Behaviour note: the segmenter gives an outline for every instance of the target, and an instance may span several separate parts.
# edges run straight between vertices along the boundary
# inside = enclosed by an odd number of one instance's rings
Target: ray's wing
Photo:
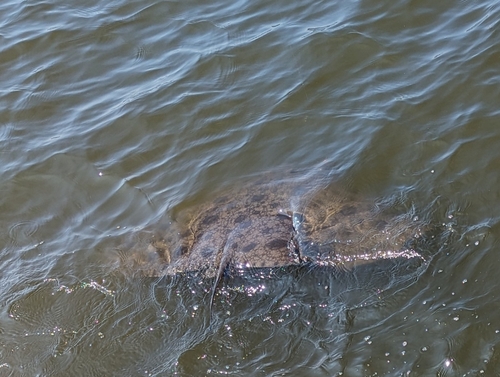
[[[406,258],[422,258],[418,252],[413,246],[415,242],[422,234],[422,226],[408,214],[397,213],[389,208],[377,208],[372,201],[358,198],[354,195],[339,191],[325,189],[307,198],[303,206],[303,213],[294,215],[294,223],[297,230],[300,249],[304,259],[323,264],[358,264],[379,259]]]

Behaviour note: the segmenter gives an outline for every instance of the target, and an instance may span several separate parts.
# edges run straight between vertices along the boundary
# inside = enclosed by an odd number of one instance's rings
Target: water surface
[[[361,1],[194,2],[190,1],[15,1],[6,0],[0,8],[0,376],[65,376],[120,375],[134,376],[203,375],[307,376],[496,375],[500,369],[500,322],[497,309],[499,256],[498,252],[500,200],[499,183],[499,30],[500,8],[497,2]],[[350,190],[380,203],[393,203],[444,229],[449,236],[421,266],[408,275],[380,266],[395,275],[375,286],[322,272],[286,271],[241,287],[236,280],[217,295],[212,317],[206,307],[211,285],[199,280],[145,278],[121,266],[119,246],[157,226],[182,209],[204,203],[220,190],[268,172],[278,174],[292,169],[325,172]],[[359,274],[367,279],[379,270]]]

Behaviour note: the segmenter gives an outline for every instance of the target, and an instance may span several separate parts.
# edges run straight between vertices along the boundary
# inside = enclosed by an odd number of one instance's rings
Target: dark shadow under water
[[[349,346],[351,337],[356,328],[357,315],[361,314],[364,326],[372,310],[387,300],[397,300],[397,294],[414,283],[428,265],[421,258],[380,260],[348,270],[342,267],[318,266],[308,264],[278,268],[267,268],[233,271],[225,275],[216,292],[212,308],[210,300],[214,279],[203,279],[196,273],[164,278],[153,283],[154,297],[171,324],[168,337],[175,345],[169,344],[170,353],[167,362],[158,366],[157,372],[173,372],[186,376],[223,373],[235,373],[245,375],[257,375],[277,373],[281,367],[293,374],[306,372],[309,376],[315,368],[319,375],[342,372],[344,368],[343,356]]]

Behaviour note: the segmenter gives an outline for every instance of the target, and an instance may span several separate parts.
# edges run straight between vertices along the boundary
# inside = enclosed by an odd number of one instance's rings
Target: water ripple
[[[247,1],[198,3],[163,1],[83,0],[77,3],[7,0],[0,3],[0,194],[0,283],[2,340],[0,370],[5,373],[68,375],[127,375],[213,374],[380,375],[493,374],[498,370],[500,325],[496,308],[500,210],[498,128],[500,7],[497,2],[410,1],[376,2]],[[334,293],[318,275],[313,282],[296,275],[244,287],[228,285],[216,302],[212,323],[203,304],[212,287],[195,278],[188,284],[132,278],[117,267],[123,241],[138,238],[146,248],[149,231],[175,208],[205,197],[242,178],[262,176],[264,171],[301,170],[309,180],[318,167],[357,193],[412,210],[443,228],[434,257],[401,286],[364,284],[341,285]]]

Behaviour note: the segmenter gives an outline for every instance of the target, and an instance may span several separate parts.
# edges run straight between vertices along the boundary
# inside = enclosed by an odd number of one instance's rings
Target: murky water
[[[200,2],[97,0],[71,2],[6,0],[0,6],[0,362],[0,376],[199,376],[203,375],[288,376],[472,376],[500,374],[499,257],[500,77],[500,7],[497,2],[359,1]],[[320,171],[352,192],[379,203],[388,203],[441,228],[443,236],[422,264],[375,263],[352,272],[291,267],[223,281],[210,311],[208,304],[213,283],[197,276],[152,278],[134,272],[134,264],[123,265],[127,243],[148,244],[144,231],[163,227],[181,210],[202,205],[223,189],[271,172],[277,176],[291,169],[308,173]]]

